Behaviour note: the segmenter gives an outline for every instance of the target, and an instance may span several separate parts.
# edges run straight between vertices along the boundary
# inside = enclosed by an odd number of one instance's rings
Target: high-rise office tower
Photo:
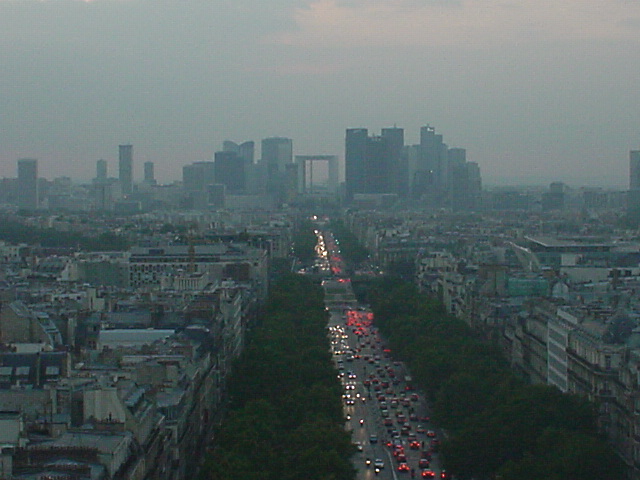
[[[194,163],[183,167],[183,191],[188,202],[188,207],[200,210],[208,209],[209,186],[215,184],[215,166],[214,162],[206,161]]]
[[[412,183],[411,187],[412,195],[416,197],[427,195],[433,200],[444,199],[443,193],[447,188],[448,182],[447,178],[448,174],[448,147],[443,141],[443,136],[435,133],[435,128],[429,126],[425,126],[420,128],[420,135],[419,154],[417,163],[411,176]]]
[[[381,132],[381,136],[386,139],[390,157],[391,186],[392,192],[404,197],[408,192],[408,161],[406,156],[403,151],[404,147],[404,129],[395,127],[389,128],[383,128]]]
[[[364,187],[367,142],[368,140],[368,130],[365,128],[354,128],[346,130],[345,147],[345,178],[347,199],[352,200],[355,193],[363,193]]]
[[[36,159],[19,159],[17,164],[18,176],[18,207],[25,210],[36,210],[39,205],[38,174],[38,163]]]
[[[630,166],[629,175],[629,190],[627,194],[627,212],[630,219],[634,222],[640,223],[640,150],[631,150],[629,156],[629,162]]]
[[[629,185],[630,190],[640,190],[640,150],[632,150],[629,157],[630,159],[630,174]]]
[[[154,173],[154,163],[150,161],[146,161],[143,166],[144,170],[144,183],[149,185],[153,185],[156,183]]]
[[[193,162],[195,163],[183,166],[183,189],[186,193],[199,192],[205,192],[208,185],[215,184],[215,162],[203,161],[201,162]]]
[[[281,173],[285,173],[286,165],[293,163],[292,146],[292,139],[281,137],[270,137],[262,140],[262,162],[268,165],[268,170],[274,170]]]
[[[448,159],[449,165],[456,164],[458,165],[466,163],[466,149],[462,148],[450,148],[447,155]]]
[[[375,194],[390,193],[397,193],[394,188],[395,186],[395,166],[393,159],[389,137],[379,136],[370,136],[367,141],[365,169],[365,178],[363,188],[365,193]]]
[[[133,163],[132,152],[133,148],[132,145],[119,145],[119,179],[121,186],[122,195],[127,195],[133,193]]]
[[[288,138],[278,137],[270,137],[262,140],[261,163],[266,171],[266,187],[268,192],[275,192],[282,193],[286,181],[286,173],[287,165],[293,164],[292,144],[292,140]]]
[[[101,159],[96,162],[96,179],[100,181],[105,181],[107,178],[108,172],[108,168],[107,161],[103,159]]]
[[[225,185],[226,191],[230,194],[237,194],[244,193],[246,186],[246,160],[233,151],[224,151],[222,152],[216,152],[214,156],[214,174],[216,183]]]
[[[420,169],[427,174],[431,181],[431,186],[436,189],[441,189],[446,186],[447,149],[447,145],[443,143],[443,135],[435,133],[435,129],[430,126],[425,126],[420,128],[420,146],[421,148]]]
[[[240,157],[250,164],[254,164],[255,150],[255,143],[252,141],[248,141],[238,144],[232,141],[226,140],[223,143],[223,152],[231,152],[235,153]]]
[[[253,164],[255,160],[255,143],[252,141],[246,141],[239,145],[239,149],[238,153],[240,157],[244,159],[248,164]]]
[[[367,129],[355,128],[357,129],[347,129],[345,144],[345,174],[347,199],[352,200],[354,195],[359,193],[370,194],[378,194],[399,193],[399,178],[404,140],[403,129],[393,128],[383,130],[383,135],[369,137]]]

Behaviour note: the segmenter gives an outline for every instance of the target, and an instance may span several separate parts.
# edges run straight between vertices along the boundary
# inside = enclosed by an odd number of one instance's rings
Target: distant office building
[[[109,211],[113,210],[116,201],[122,197],[120,181],[113,179],[100,180],[96,179],[93,184],[93,198],[94,208],[98,211]]]
[[[368,130],[365,128],[353,128],[346,130],[345,147],[345,172],[346,194],[349,201],[353,199],[354,194],[364,192],[366,153],[368,138]]]
[[[130,195],[133,191],[133,149],[132,145],[119,145],[119,180],[121,185],[122,195]]]
[[[195,162],[194,163],[183,167],[183,188],[186,193],[199,192],[205,191],[207,186],[215,183],[215,166],[214,162],[206,161]]]
[[[450,148],[448,151],[448,159],[449,165],[460,165],[466,163],[466,149],[462,148]]]
[[[391,177],[391,188],[392,192],[397,193],[402,196],[406,195],[408,191],[408,185],[407,174],[408,168],[407,157],[403,154],[404,146],[404,129],[395,127],[390,128],[382,128],[381,135],[387,143],[389,157]]]
[[[108,165],[106,160],[102,159],[101,159],[96,162],[96,179],[100,181],[105,181],[108,177]]]
[[[226,191],[230,194],[240,194],[245,192],[246,186],[246,160],[239,156],[236,152],[230,151],[223,151],[221,152],[216,152],[214,156],[214,175],[216,183],[226,185]]]
[[[640,150],[631,150],[630,153],[630,183],[629,190],[640,190]]]
[[[38,161],[35,159],[19,159],[17,164],[18,174],[18,204],[19,208],[27,210],[36,210],[39,205],[38,165]]]
[[[185,197],[184,208],[193,208],[199,210],[203,210],[207,209],[208,203],[208,186],[216,183],[215,180],[215,166],[214,162],[208,161],[203,161],[183,166],[183,190]]]
[[[544,193],[542,197],[542,211],[560,210],[564,208],[565,200],[565,191],[567,187],[564,183],[560,182],[555,182],[550,184],[549,191]]]
[[[452,148],[448,150],[447,156],[448,160],[446,197],[449,204],[453,210],[476,210],[481,207],[481,199],[482,183],[478,163],[466,161],[466,150],[462,148]]]
[[[398,193],[394,190],[395,182],[394,175],[396,166],[393,162],[394,157],[392,151],[390,141],[388,137],[380,136],[373,136],[368,139],[366,151],[365,178],[364,193],[382,194],[383,193]]]
[[[278,137],[270,137],[262,140],[262,152],[261,163],[265,166],[267,178],[266,180],[268,192],[282,192],[286,179],[287,165],[293,164],[292,140],[288,138]]]
[[[252,141],[248,141],[238,144],[232,141],[226,140],[223,143],[223,151],[236,153],[239,157],[243,158],[247,163],[253,164],[255,156],[255,143]]]
[[[293,163],[292,144],[292,140],[288,138],[278,137],[270,137],[262,140],[262,162],[267,164],[269,169],[273,169],[281,173],[285,173],[286,165]]]
[[[153,185],[156,184],[154,172],[154,163],[150,161],[148,161],[144,163],[144,183],[149,185]]]
[[[369,137],[367,129],[346,129],[345,150],[345,176],[348,200],[352,200],[355,194],[397,194],[399,188],[400,162],[404,145],[404,134],[402,129],[384,129],[383,135]]]
[[[223,184],[212,184],[207,187],[208,193],[208,206],[215,208],[225,208],[226,192],[226,186]]]
[[[629,190],[627,196],[627,212],[631,220],[635,222],[640,222],[640,150],[632,150],[629,157],[630,163],[629,186]]]
[[[418,162],[412,183],[412,189],[414,196],[418,196],[429,195],[441,198],[441,192],[446,189],[447,181],[447,161],[448,147],[443,141],[443,136],[435,133],[435,128],[430,126],[425,126],[420,128],[420,146]]]

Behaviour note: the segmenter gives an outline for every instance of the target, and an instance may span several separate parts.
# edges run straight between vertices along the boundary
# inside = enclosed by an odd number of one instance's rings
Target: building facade
[[[119,145],[119,178],[121,189],[123,195],[130,195],[133,191],[133,145]]]
[[[38,166],[38,161],[35,159],[20,159],[18,162],[18,205],[21,209],[28,210],[34,210],[38,208],[39,204]]]

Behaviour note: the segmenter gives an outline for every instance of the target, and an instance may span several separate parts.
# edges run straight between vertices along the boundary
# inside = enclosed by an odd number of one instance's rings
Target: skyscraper
[[[119,179],[121,186],[122,194],[127,195],[133,193],[133,170],[132,145],[119,145]]]
[[[345,174],[347,199],[352,201],[354,194],[381,194],[398,193],[399,177],[404,139],[403,129],[394,128],[384,129],[382,135],[369,137],[367,129],[347,129],[345,145]]]
[[[252,164],[254,163],[255,151],[255,143],[252,141],[248,141],[238,144],[232,141],[226,140],[223,143],[223,151],[236,153],[239,157],[243,158],[247,163]]]
[[[201,162],[193,162],[195,163],[183,166],[183,190],[187,193],[202,192],[206,191],[207,186],[215,183],[215,162],[203,161]]]
[[[27,210],[36,210],[39,205],[38,174],[38,161],[35,159],[19,159],[17,164],[18,174],[18,186],[19,190],[18,195],[18,204],[19,208]]]
[[[286,165],[293,163],[292,146],[292,139],[281,137],[270,137],[262,140],[262,161],[268,165],[268,169],[276,171],[281,173],[285,173]]]
[[[630,153],[630,190],[640,190],[640,150],[631,150]]]
[[[216,152],[214,158],[214,174],[216,183],[225,185],[226,191],[231,194],[237,194],[244,193],[246,186],[246,175],[245,168],[246,160],[241,157],[236,153],[232,151],[224,151],[222,152]]]
[[[404,129],[395,127],[389,128],[383,128],[381,132],[382,137],[386,139],[390,157],[391,185],[392,192],[397,193],[401,196],[406,196],[408,192],[408,164],[406,155],[404,155]]]
[[[150,161],[148,161],[144,163],[144,183],[149,185],[153,185],[156,183],[154,173],[154,163]]]
[[[349,201],[353,199],[354,194],[364,192],[363,186],[365,175],[366,152],[368,136],[368,130],[365,128],[354,128],[346,130],[345,147],[345,172],[346,194]]]
[[[420,135],[419,154],[415,165],[415,169],[411,173],[411,189],[413,197],[422,197],[427,196],[430,203],[437,203],[445,199],[444,194],[448,186],[448,147],[443,141],[443,136],[435,133],[435,128],[428,125],[420,128]]]
[[[634,222],[640,222],[640,150],[631,150],[629,157],[630,166],[629,181],[629,190],[627,194],[627,212],[630,219]]]
[[[107,178],[108,172],[108,168],[107,161],[103,159],[101,159],[96,162],[96,179],[100,181],[105,181]]]
[[[293,164],[292,139],[281,137],[270,137],[262,140],[261,162],[266,171],[266,187],[268,192],[279,193],[283,191],[286,180],[287,165]]]

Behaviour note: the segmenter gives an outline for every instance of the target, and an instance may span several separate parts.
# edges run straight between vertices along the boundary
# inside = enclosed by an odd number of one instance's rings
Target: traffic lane
[[[377,478],[395,480],[394,466],[387,448],[384,443],[386,438],[377,403],[369,394],[362,381],[364,377],[366,368],[357,358],[352,361],[344,363],[350,371],[356,374],[356,394],[360,400],[346,410],[350,416],[348,427],[351,431],[354,442],[360,442],[363,446],[363,452],[355,457],[355,465],[358,470],[358,479],[366,479]],[[378,458],[384,461],[384,468],[376,474],[373,462]],[[377,442],[371,443],[371,435],[376,435]],[[372,463],[369,467],[364,464],[367,457]],[[360,419],[364,421],[360,426]]]
[[[366,428],[367,435],[374,434],[377,436],[377,443],[371,445],[370,454],[383,460],[385,464],[386,475],[390,478],[396,479],[397,473],[395,469],[396,467],[390,452],[386,444],[389,438],[386,429],[383,424],[379,403],[374,395],[362,384],[362,390],[366,396],[366,409],[362,409],[366,412],[365,422],[363,428]],[[363,378],[366,367],[360,360],[355,368]],[[381,471],[378,475],[382,475]]]
[[[390,426],[384,426],[380,438],[385,439],[390,436],[390,430],[400,431],[405,422],[410,426],[407,435],[402,435],[398,440],[404,447],[408,465],[413,468],[415,474],[419,473],[422,469],[419,464],[422,452],[430,450],[430,438],[426,437],[426,431],[434,428],[430,421],[424,421],[428,415],[428,411],[423,395],[413,391],[404,391],[403,384],[394,386],[391,393],[385,392],[385,399],[395,398],[400,399],[398,406],[392,409],[393,413]],[[433,452],[430,459],[430,467],[434,472],[439,473],[440,469],[438,454]],[[410,449],[409,434],[413,434],[421,447]],[[399,366],[391,361],[380,362],[379,368],[390,368]],[[419,424],[423,426],[425,433],[419,433],[417,428]],[[397,414],[404,415],[405,419],[399,423]],[[409,400],[412,394],[418,395],[417,400]],[[375,394],[372,402],[377,402]],[[381,416],[379,422],[383,422]]]
[[[388,355],[383,355],[383,344],[379,337],[370,334],[369,345],[362,341],[362,336],[356,334],[345,326],[348,347],[351,351],[359,353],[360,357],[344,363],[346,369],[357,374],[359,388],[362,384],[363,390],[358,389],[361,398],[366,394],[367,408],[354,408],[350,427],[354,435],[354,441],[362,442],[364,451],[361,460],[365,459],[369,453],[371,462],[378,458],[385,460],[385,469],[396,479],[397,462],[393,461],[391,451],[384,445],[389,438],[387,428],[382,423],[378,403],[373,394],[370,398],[371,388],[365,389],[363,382],[372,370],[377,374],[388,371],[391,367],[396,370],[398,375],[403,377],[406,372],[403,365],[393,361]],[[417,477],[420,473],[419,462],[421,449],[416,451],[406,448],[406,454],[407,462]],[[426,415],[426,404],[422,405],[423,411],[419,405],[423,402],[414,402],[401,407],[400,411],[408,418],[411,413]],[[399,397],[402,393],[409,394],[403,390],[404,383],[395,386],[391,395]],[[370,433],[374,431],[378,438],[378,443],[372,445],[368,442]],[[372,358],[378,355],[380,360],[369,363],[364,360],[364,354]],[[362,417],[365,421],[363,427],[358,426],[360,418],[358,412],[363,413]],[[437,458],[432,458],[431,465],[434,470],[437,466]],[[408,448],[407,438],[400,438],[401,442]],[[398,473],[401,479],[405,475],[410,478],[410,473]],[[365,467],[364,476],[370,476],[369,469]],[[428,440],[420,440],[424,445],[428,449]],[[400,424],[395,427],[400,430]],[[356,352],[359,347],[361,352]]]
[[[360,402],[346,410],[351,412],[347,427],[352,433],[353,442],[360,442],[363,446],[363,451],[355,456],[354,464],[358,471],[358,479],[383,478],[381,479],[393,478],[393,474],[391,470],[392,465],[386,448],[381,437],[380,424],[378,416],[373,403],[364,403]],[[377,459],[382,459],[385,467],[376,474],[373,462]],[[371,463],[368,467],[364,461],[368,458]],[[372,435],[375,436],[376,442],[372,443]],[[363,420],[362,425],[359,420]]]

